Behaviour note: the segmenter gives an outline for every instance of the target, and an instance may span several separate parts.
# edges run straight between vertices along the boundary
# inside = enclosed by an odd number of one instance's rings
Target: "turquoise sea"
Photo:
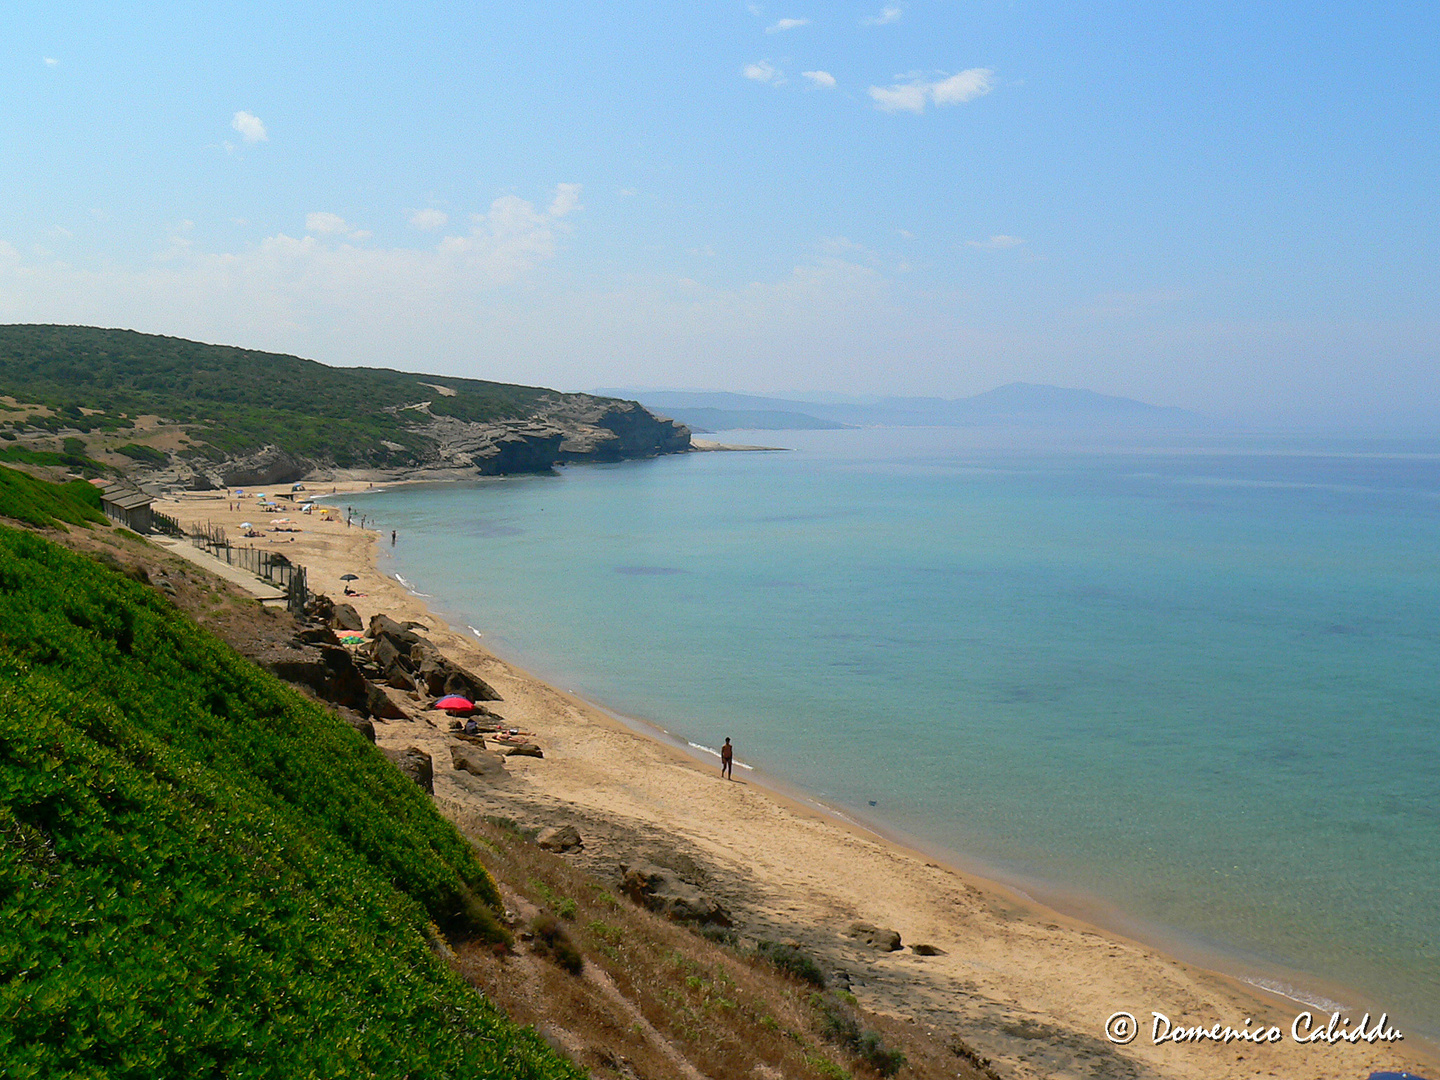
[[[792,446],[792,453],[710,453],[564,470],[557,475],[399,489],[346,499],[401,539],[386,564],[455,624],[482,631],[486,645],[567,689],[703,747],[731,736],[744,763],[814,794],[840,811],[906,835],[1048,901],[1236,974],[1307,997],[1386,1009],[1406,1033],[1440,1034],[1440,443],[1241,438],[1066,442],[951,429],[869,429],[826,432],[726,433],[726,439]]]

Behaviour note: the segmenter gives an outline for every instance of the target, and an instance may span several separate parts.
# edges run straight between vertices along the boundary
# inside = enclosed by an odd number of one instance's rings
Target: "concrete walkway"
[[[231,565],[194,546],[190,541],[161,535],[151,535],[150,541],[210,572],[231,582],[258,598],[264,604],[278,603],[283,605],[286,601],[286,593],[269,582],[255,576],[245,569]]]

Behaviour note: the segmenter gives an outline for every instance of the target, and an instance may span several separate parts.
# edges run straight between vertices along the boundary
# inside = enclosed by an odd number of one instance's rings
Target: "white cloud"
[[[306,230],[313,233],[330,234],[342,234],[350,232],[351,228],[340,215],[327,212],[311,212],[306,215]]]
[[[240,133],[246,143],[268,141],[268,134],[264,125],[258,117],[251,113],[242,110],[235,113],[232,120],[232,128]]]
[[[59,63],[58,59],[51,57],[44,57],[43,61],[46,66],[55,66]]]
[[[411,225],[422,230],[432,230],[440,228],[448,223],[449,218],[446,213],[438,209],[428,208],[412,212],[408,220]]]
[[[881,110],[889,112],[901,111],[924,112],[928,89],[924,84],[915,83],[907,85],[899,85],[886,88],[871,86],[868,92]]]
[[[971,240],[967,241],[968,246],[976,248],[992,250],[1002,250],[1017,247],[1024,243],[1024,239],[1014,236],[1002,234],[992,235],[988,240]]]
[[[371,232],[354,228],[338,215],[327,212],[311,212],[306,215],[306,232],[327,235],[341,235],[353,241],[364,241],[372,236]]]
[[[774,85],[780,85],[784,80],[783,72],[774,67],[767,59],[746,65],[742,74],[748,79]]]
[[[889,112],[902,111],[923,112],[928,101],[938,106],[964,103],[989,93],[992,88],[993,69],[975,67],[937,81],[919,79],[886,87],[871,86],[868,91],[877,108]]]
[[[990,92],[993,73],[991,69],[978,68],[966,70],[932,85],[931,96],[937,106],[967,102]]]
[[[902,17],[903,12],[901,7],[897,5],[886,5],[878,15],[862,19],[862,25],[884,25],[896,22]]]
[[[813,71],[805,71],[801,73],[804,78],[808,79],[817,86],[827,88],[834,88],[836,85],[836,80],[832,74],[822,70],[817,70]]]
[[[897,228],[896,231],[901,238],[907,240],[911,240],[915,238],[915,234],[907,229],[901,228]]]
[[[807,18],[782,18],[766,29],[766,33],[776,33],[808,25],[811,21]]]
[[[564,217],[574,210],[582,208],[579,203],[579,196],[581,189],[581,185],[572,183],[562,183],[557,185],[556,193],[549,207],[549,214],[556,219]]]

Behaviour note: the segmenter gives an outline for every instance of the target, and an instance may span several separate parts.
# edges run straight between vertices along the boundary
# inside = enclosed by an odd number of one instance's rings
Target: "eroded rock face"
[[[847,936],[857,939],[866,945],[879,951],[888,952],[898,951],[902,948],[901,935],[893,929],[882,928],[863,922],[851,923],[846,932]]]
[[[314,467],[314,463],[291,455],[285,451],[271,445],[245,457],[226,462],[222,470],[224,485],[228,487],[243,486],[262,486],[299,481]]]
[[[282,680],[307,687],[323,700],[365,713],[371,713],[369,688],[346,649],[337,645],[301,645],[292,649],[267,651],[252,658]]]
[[[692,884],[681,879],[670,870],[643,861],[632,866],[621,865],[622,875],[621,890],[635,902],[646,908],[678,921],[731,927],[733,923],[727,911],[719,903]]]
[[[433,775],[433,766],[431,756],[416,746],[410,746],[400,751],[386,749],[382,751],[397,767],[401,773],[412,780],[429,794],[433,796],[434,792]]]

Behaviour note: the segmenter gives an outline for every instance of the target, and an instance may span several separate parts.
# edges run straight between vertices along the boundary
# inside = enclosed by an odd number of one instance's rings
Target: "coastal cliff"
[[[147,482],[203,490],[223,486],[257,486],[361,474],[450,477],[539,472],[570,462],[611,462],[690,450],[690,429],[651,413],[636,402],[518,385],[376,368],[335,368],[302,358],[112,329],[18,325],[0,327],[1,460],[125,471]]]

